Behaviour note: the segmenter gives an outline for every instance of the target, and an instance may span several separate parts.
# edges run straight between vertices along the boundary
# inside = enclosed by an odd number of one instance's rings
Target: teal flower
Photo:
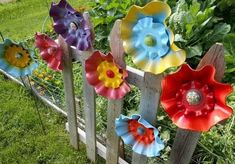
[[[28,75],[32,74],[32,72],[38,65],[38,64],[34,62],[33,58],[34,54],[34,51],[29,52],[29,50],[25,49],[22,45],[15,43],[8,39],[5,39],[4,43],[0,44],[0,69],[1,69],[6,72],[15,77],[25,76]]]

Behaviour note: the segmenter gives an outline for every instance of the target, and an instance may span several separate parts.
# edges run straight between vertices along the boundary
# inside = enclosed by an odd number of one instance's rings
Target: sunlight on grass
[[[8,80],[4,80],[2,75],[0,75],[0,145],[0,163],[26,163],[30,161],[32,163],[47,163],[45,162],[54,163],[77,163],[81,161],[85,163],[86,159],[85,148],[81,145],[81,150],[75,151],[69,144],[69,137],[67,133],[64,129],[64,125],[66,120],[64,117],[48,108],[39,102],[40,103],[39,107],[42,118],[46,128],[46,135],[43,135],[41,127],[39,123],[38,116],[36,115],[34,102],[32,97],[26,89]]]

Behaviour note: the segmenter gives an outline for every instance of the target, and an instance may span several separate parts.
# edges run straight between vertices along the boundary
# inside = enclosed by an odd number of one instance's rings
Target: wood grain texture
[[[83,92],[84,98],[83,96],[84,104],[84,110],[85,122],[86,142],[86,146],[87,158],[91,160],[93,163],[97,163],[97,158],[96,139],[96,96],[94,88],[88,82],[86,78],[85,65],[85,61],[92,55],[94,51],[93,48],[93,44],[90,49],[86,51],[82,51],[74,50],[73,48],[72,53],[74,58],[79,60],[82,64],[83,84]],[[91,23],[89,14],[86,11],[83,15],[83,16],[87,23],[86,26],[90,28],[92,32],[92,45],[94,41],[94,31]]]
[[[115,130],[115,119],[121,114],[123,106],[123,100],[109,100],[108,104],[107,119],[107,136],[106,145],[107,149],[106,158],[106,163],[109,164],[116,164],[118,163],[119,155],[120,137],[117,136]]]
[[[121,20],[116,20],[116,21],[112,29],[109,37],[109,41],[112,54],[114,58],[114,61],[120,66],[125,69],[126,68],[126,64],[124,60],[124,52],[123,43],[121,39],[120,38],[120,30]]]
[[[122,99],[116,100],[108,100],[107,120],[107,137],[106,144],[107,148],[106,159],[106,163],[109,164],[117,164],[118,162],[119,157],[120,137],[117,136],[115,130],[115,119],[121,114],[123,106],[123,97]],[[120,66],[125,69],[126,65],[123,56],[124,56],[124,52],[122,44],[122,40],[120,38],[120,20],[117,20],[115,23],[110,35],[109,39],[111,51],[115,62]]]
[[[197,69],[201,69],[203,66],[208,65],[213,65],[216,69],[215,80],[220,81],[221,81],[224,75],[226,63],[225,64],[224,53],[224,48],[222,44],[218,43],[217,43],[213,45],[202,59],[199,64],[197,68]]]
[[[70,132],[70,142],[72,146],[76,149],[78,149],[79,145],[77,129],[77,123],[76,110],[75,99],[74,88],[73,79],[72,60],[70,54],[69,48],[62,37],[60,35],[58,39],[60,45],[62,49],[64,54],[63,57],[63,64],[64,68],[62,73],[63,75],[64,88],[65,94],[65,98],[67,110],[67,115]]]
[[[85,61],[82,61],[83,73],[83,85],[84,103],[84,108],[85,122],[86,140],[86,146],[87,156],[92,162],[96,163],[97,161],[96,139],[96,110],[95,93],[94,89],[88,82],[86,78],[85,71]]]
[[[156,121],[157,111],[159,104],[160,95],[161,91],[161,83],[163,76],[162,74],[156,75],[149,73],[146,72],[144,75],[144,79],[143,79],[141,88],[140,89],[141,93],[140,108],[139,110],[140,114],[142,117],[144,119],[154,126]],[[133,153],[132,160],[132,164],[146,164],[147,162],[147,157],[142,155],[136,154],[138,153]]]
[[[177,131],[170,156],[169,164],[189,164],[201,134],[200,132],[196,132],[185,130],[179,128]],[[225,69],[224,53],[223,49],[223,45],[218,43],[214,45],[213,45],[200,62],[197,68],[198,69],[200,69],[206,65],[213,65],[216,69],[215,79],[218,81],[221,81],[223,77]]]

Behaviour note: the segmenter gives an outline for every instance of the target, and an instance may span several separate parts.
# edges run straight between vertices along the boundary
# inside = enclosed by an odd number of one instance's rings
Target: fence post
[[[123,97],[122,99],[116,100],[110,100],[108,101],[107,120],[107,137],[106,144],[107,148],[106,157],[106,163],[109,164],[116,164],[118,163],[119,155],[120,137],[117,136],[115,132],[115,119],[121,114],[123,106]],[[116,63],[120,65],[121,67],[125,69],[126,65],[123,59],[124,51],[120,37],[120,25],[121,21],[117,20],[115,23],[113,28],[110,34],[110,45],[112,54]]]
[[[159,102],[161,90],[161,83],[163,76],[163,74],[155,75],[154,74],[145,72],[144,75],[144,79],[142,83],[142,87],[140,88],[141,92],[140,108],[139,110],[141,117],[150,123],[150,124],[155,125],[156,118],[158,106],[159,106]],[[148,159],[146,156],[140,155],[136,153],[133,153],[132,160],[132,164],[146,164]]]
[[[85,71],[85,61],[83,61],[83,80],[84,104],[85,122],[86,140],[86,146],[87,156],[92,162],[96,163],[97,158],[96,143],[96,107],[95,96],[95,92],[93,88],[88,82],[86,78]]]
[[[58,41],[62,49],[64,54],[63,57],[63,64],[64,68],[62,74],[63,74],[64,88],[65,94],[65,98],[67,109],[67,115],[69,128],[70,140],[71,145],[76,149],[78,149],[79,145],[79,141],[77,129],[77,120],[76,109],[75,100],[74,87],[73,78],[72,61],[71,56],[70,49],[61,36],[59,36],[58,39]]]
[[[169,163],[172,164],[189,164],[195,149],[201,133],[199,132],[195,132],[187,130],[184,130],[179,128],[177,131],[176,137],[175,137],[170,157]],[[221,81],[223,77],[225,69],[224,53],[223,49],[223,45],[221,44],[215,43],[217,44],[213,45],[200,62],[197,68],[198,69],[199,69],[206,65],[213,65],[216,69],[215,79],[218,81]]]
[[[86,78],[85,66],[85,62],[93,53],[93,47],[91,47],[90,50],[77,53],[81,56],[79,57],[80,59],[82,64],[83,84],[84,104],[85,123],[86,141],[86,150],[88,159],[90,159],[93,163],[97,163],[97,157],[96,138],[96,101],[95,97],[96,97],[94,88],[89,84]],[[89,15],[86,11],[83,15],[85,20],[88,22],[88,26],[93,30]]]

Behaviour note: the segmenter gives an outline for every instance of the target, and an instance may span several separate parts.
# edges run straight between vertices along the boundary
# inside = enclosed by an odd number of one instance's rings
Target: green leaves
[[[223,37],[228,33],[230,32],[231,28],[231,26],[225,23],[220,23],[216,25],[214,26],[216,27],[214,27],[212,35],[210,37],[211,43],[212,41],[214,42],[218,41],[222,41]]]
[[[196,45],[194,46],[190,47],[192,46],[190,46],[186,48],[187,53],[188,51],[187,57],[190,58],[194,57],[195,56],[201,56],[202,54],[202,47],[200,45]]]
[[[214,16],[216,7],[214,4],[215,0],[208,0],[203,2],[198,0],[193,0],[192,4],[184,0],[179,0],[175,8],[175,12],[172,15],[169,20],[169,25],[173,30],[175,34],[175,41],[178,46],[183,49],[187,50],[187,58],[193,58],[197,56],[200,56],[206,52],[214,43],[223,41],[223,37],[230,32],[231,28],[230,24],[225,23],[222,18],[216,17]]]
[[[225,48],[228,52],[230,54],[235,56],[235,33],[231,33],[227,35],[226,35],[223,40],[223,43]]]

